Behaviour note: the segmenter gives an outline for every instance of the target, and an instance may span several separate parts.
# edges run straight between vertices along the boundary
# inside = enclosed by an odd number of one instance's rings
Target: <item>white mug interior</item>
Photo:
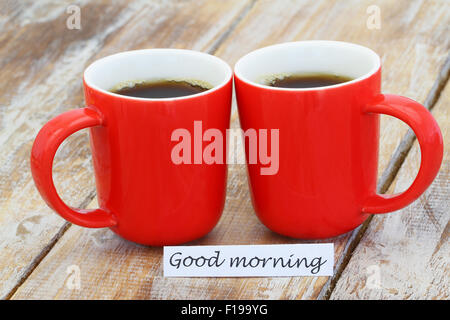
[[[253,51],[239,59],[234,68],[235,75],[240,79],[253,85],[278,90],[312,90],[321,88],[293,88],[269,87],[268,84],[272,79],[299,74],[330,74],[348,77],[354,80],[347,82],[322,88],[334,87],[344,85],[370,77],[373,74],[380,68],[380,58],[375,52],[366,47],[346,42],[316,40],[318,41],[304,41],[283,43],[266,47]]]
[[[169,100],[189,98],[208,93],[225,85],[232,78],[232,71],[228,64],[222,60],[212,55],[196,51],[180,49],[146,49],[142,50],[127,51],[115,54],[102,58],[92,63],[84,72],[84,79],[87,85],[92,88],[103,92],[106,94],[118,95],[110,91],[136,82],[165,80],[180,80],[203,83],[212,87],[212,89],[193,95],[184,97],[156,99],[159,100]],[[128,99],[149,100],[154,100],[147,98],[127,97]]]

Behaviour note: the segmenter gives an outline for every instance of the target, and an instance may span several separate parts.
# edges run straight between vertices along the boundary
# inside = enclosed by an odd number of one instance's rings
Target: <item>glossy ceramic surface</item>
[[[84,80],[86,108],[72,110],[58,116],[46,124],[39,133],[33,146],[31,160],[32,173],[39,191],[49,206],[70,222],[87,227],[109,227],[123,238],[146,245],[160,245],[177,244],[196,239],[208,233],[219,220],[225,202],[227,168],[226,164],[175,164],[171,158],[171,150],[178,142],[172,140],[172,133],[179,128],[187,129],[194,140],[194,121],[201,121],[203,131],[213,127],[224,134],[229,126],[232,86],[232,73],[230,68],[217,58],[201,53],[185,50],[151,49],[123,53],[102,59],[86,70]],[[99,208],[95,210],[82,210],[68,207],[57,194],[52,179],[52,162],[57,148],[66,137],[83,128],[90,128],[90,137]],[[142,70],[155,78],[170,76],[174,77],[187,70],[181,66],[186,59],[191,62],[193,72],[204,73],[206,80],[215,86],[212,90],[186,97],[169,99],[139,99],[112,94],[105,89],[112,84],[135,79]],[[153,54],[159,55],[158,67],[152,68]],[[173,75],[161,74],[171,70]],[[138,61],[134,70],[132,61]],[[202,147],[207,143],[199,142]]]
[[[438,126],[431,114],[420,104],[404,97],[381,94],[381,67],[378,57],[366,48],[345,43],[328,41],[307,41],[272,46],[258,50],[241,59],[235,66],[235,85],[241,126],[244,131],[250,129],[279,129],[279,169],[276,175],[261,175],[260,168],[265,167],[261,163],[247,164],[252,201],[257,216],[271,230],[290,237],[309,239],[332,237],[350,231],[359,225],[372,213],[380,213],[398,210],[418,198],[432,182],[439,169],[443,154],[442,137]],[[405,122],[415,131],[421,147],[422,163],[417,178],[409,189],[398,195],[376,195],[379,136],[379,113],[397,117]],[[301,72],[303,67],[309,72],[315,69],[315,64],[324,71],[349,72],[356,80],[339,85],[313,89],[297,89],[273,88],[257,82],[261,75],[269,74],[281,69],[281,73],[291,70]]]

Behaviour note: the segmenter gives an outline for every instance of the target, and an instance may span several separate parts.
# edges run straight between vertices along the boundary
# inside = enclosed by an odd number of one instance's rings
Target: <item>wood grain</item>
[[[385,92],[402,94],[423,102],[431,88],[448,51],[448,3],[444,1],[376,1],[382,13],[382,26],[380,30],[366,29],[367,9],[374,1],[258,1],[244,8],[233,27],[217,47],[215,54],[232,64],[242,55],[259,47],[279,42],[310,39],[331,39],[355,42],[371,47],[381,55],[384,67],[383,84]],[[196,299],[315,299],[323,296],[331,279],[327,277],[204,279],[170,279],[162,277],[161,261],[162,249],[139,246],[120,239],[107,230],[92,230],[70,226],[24,282],[14,293],[13,299],[35,298],[78,299],[130,298],[175,299],[191,298]],[[229,169],[227,204],[218,226],[206,237],[190,244],[238,244],[297,243],[306,242],[282,237],[267,230],[254,216],[249,197],[244,165],[232,165]],[[407,128],[398,121],[385,117],[382,122],[380,162],[380,168],[384,168]],[[338,267],[346,256],[350,242],[355,233],[350,233],[325,242],[334,242],[336,250],[335,260]],[[113,51],[110,46],[121,47],[133,30],[125,27],[102,48],[102,54]],[[67,282],[71,275],[67,271],[74,265],[80,267],[81,289],[68,289]],[[80,180],[76,182],[85,187],[92,184]],[[238,119],[235,113],[232,126],[238,126]],[[214,43],[202,40],[203,45]],[[161,24],[163,34],[167,27]],[[164,45],[177,46],[175,42]],[[179,22],[170,24],[176,28]],[[95,206],[94,200],[89,206]]]
[[[192,48],[206,51],[216,43],[249,3],[242,1],[93,1],[76,1],[81,10],[81,29],[68,30],[66,26],[66,8],[72,2],[38,1],[15,1],[1,2],[0,22],[4,27],[0,33],[0,63],[2,70],[0,81],[0,200],[0,297],[8,297],[35,267],[68,225],[48,208],[37,193],[29,169],[29,154],[34,137],[45,122],[63,111],[83,105],[82,82],[82,72],[89,63],[98,58],[115,52],[132,49],[152,47],[173,47]],[[54,168],[55,184],[63,199],[71,206],[86,206],[96,194],[86,132],[81,132],[72,136],[62,145],[56,156]]]
[[[449,223],[450,217],[450,127],[450,111],[448,107],[450,100],[450,85],[448,84],[432,112],[441,127],[445,144],[444,151],[444,159],[438,176],[428,190],[413,204],[395,213],[374,216],[367,230],[337,284],[331,296],[332,299],[449,299],[450,289],[450,263],[449,259],[450,245],[449,239],[450,231]],[[400,170],[397,178],[391,186],[391,191],[396,192],[403,190],[409,186],[415,178],[420,161],[420,149],[416,141],[405,162]]]

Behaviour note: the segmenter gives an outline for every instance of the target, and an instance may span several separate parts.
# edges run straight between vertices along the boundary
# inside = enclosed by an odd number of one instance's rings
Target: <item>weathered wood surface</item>
[[[128,298],[177,299],[182,298],[267,299],[323,299],[332,279],[325,277],[206,279],[168,279],[162,277],[161,261],[162,249],[138,246],[116,237],[108,230],[89,230],[68,224],[50,211],[39,198],[30,179],[28,164],[28,155],[33,138],[40,126],[53,116],[71,107],[83,105],[80,80],[83,68],[96,58],[118,51],[147,47],[183,47],[214,53],[232,65],[243,54],[262,46],[287,41],[311,39],[331,39],[355,42],[371,47],[381,55],[384,67],[383,86],[385,92],[402,94],[423,102],[431,89],[449,50],[448,27],[448,3],[444,1],[377,1],[382,17],[381,30],[366,29],[367,9],[373,1],[260,1],[150,2],[119,3],[119,8],[108,3],[86,2],[82,7],[82,31],[65,30],[66,13],[60,9],[49,10],[42,22],[22,26],[25,17],[15,14],[16,28],[8,28],[0,38],[7,45],[0,49],[0,55],[14,81],[2,77],[4,88],[23,86],[1,98],[2,112],[1,138],[7,143],[0,145],[4,150],[0,157],[2,162],[0,228],[0,296],[17,299],[30,298]],[[301,243],[274,234],[263,227],[253,214],[243,165],[230,165],[226,208],[218,225],[210,234],[194,244]],[[91,202],[89,206],[95,207],[95,193],[86,137],[80,134],[70,138],[58,153],[55,163],[54,175],[58,189],[69,204],[81,206]],[[396,120],[387,117],[382,120],[380,167],[382,172],[407,129]],[[355,236],[355,232],[326,241],[335,243],[337,270],[348,255]],[[73,266],[80,269],[81,289],[70,289],[68,282]],[[95,19],[99,12],[109,12],[101,19]],[[38,15],[39,9],[35,8],[26,15]],[[232,126],[238,126],[238,119],[234,113]],[[42,30],[52,30],[42,36]],[[28,50],[38,50],[33,56]],[[28,39],[28,48],[22,44]]]
[[[64,221],[56,215],[43,203],[32,182],[29,167],[29,155],[33,139],[42,125],[57,114],[83,105],[82,72],[89,63],[100,57],[124,50],[153,47],[180,47],[206,51],[210,50],[249,4],[244,1],[92,1],[79,1],[81,12],[81,30],[68,30],[66,26],[66,9],[72,1],[61,2],[49,1],[0,1],[2,30],[0,34],[0,62],[2,69],[0,103],[1,107],[0,160],[1,165],[0,216],[0,297],[7,297],[23,280],[49,249],[60,231],[67,227]],[[55,159],[54,176],[56,187],[68,204],[79,207],[88,204],[95,194],[92,169],[90,161],[88,141],[85,132],[73,136],[60,148]]]
[[[450,109],[450,87],[448,83],[437,104],[433,109],[433,113],[442,130],[445,145],[443,163],[439,174],[429,189],[416,202],[404,209],[391,214],[374,216],[370,224],[338,282],[331,296],[332,299],[449,299],[450,291],[450,244],[449,240],[450,230],[449,222],[450,218]],[[420,149],[416,141],[391,188],[395,192],[405,190],[415,178],[420,161]]]

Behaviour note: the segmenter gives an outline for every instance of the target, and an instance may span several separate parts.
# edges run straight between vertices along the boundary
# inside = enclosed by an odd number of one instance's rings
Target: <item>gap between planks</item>
[[[44,248],[35,257],[31,262],[29,266],[24,270],[23,275],[19,278],[17,283],[11,290],[11,291],[4,296],[1,300],[10,300],[15,293],[22,285],[42,261],[53,248],[71,226],[72,224],[66,221],[54,236]],[[86,198],[82,202],[79,207],[83,209],[87,207],[90,202],[94,199],[96,195],[96,191],[92,190]]]
[[[383,172],[378,183],[377,189],[378,193],[383,194],[388,190],[400,169],[413,145],[416,137],[412,129],[409,129],[394,152],[386,168]],[[335,274],[328,282],[329,284],[324,286],[326,291],[319,294],[318,299],[329,300],[334,289],[343,272],[347,266],[351,258],[354,251],[360,242],[369,225],[372,220],[374,215],[371,215],[363,224],[354,231],[344,250],[344,253],[341,259],[337,264],[339,267]],[[430,111],[431,111],[438,101],[442,91],[449,79],[450,75],[450,54],[449,54],[440,71],[423,105]]]
[[[206,52],[213,55],[217,52],[220,47],[232,33],[243,19],[245,18],[254,6],[255,4],[258,0],[251,0],[251,1],[248,5],[244,7],[240,14],[237,17],[230,25],[230,26],[222,35],[218,37],[218,39],[211,47],[208,51]]]
[[[66,221],[63,225],[50,241],[32,261],[28,267],[24,271],[23,275],[19,278],[17,283],[4,297],[0,298],[2,300],[10,300],[11,298],[33,272],[41,262],[53,248],[59,240],[63,237],[66,232],[72,225],[72,223]],[[249,4],[245,6],[239,14],[230,25],[230,26],[223,34],[218,37],[217,41],[214,42],[209,50],[207,50],[207,53],[214,55],[220,47],[232,33],[243,19],[247,16],[258,0],[252,0]],[[86,197],[78,207],[82,209],[86,208],[93,200],[96,196],[96,190],[92,190]],[[231,117],[230,122],[237,118],[237,114],[233,114]]]

